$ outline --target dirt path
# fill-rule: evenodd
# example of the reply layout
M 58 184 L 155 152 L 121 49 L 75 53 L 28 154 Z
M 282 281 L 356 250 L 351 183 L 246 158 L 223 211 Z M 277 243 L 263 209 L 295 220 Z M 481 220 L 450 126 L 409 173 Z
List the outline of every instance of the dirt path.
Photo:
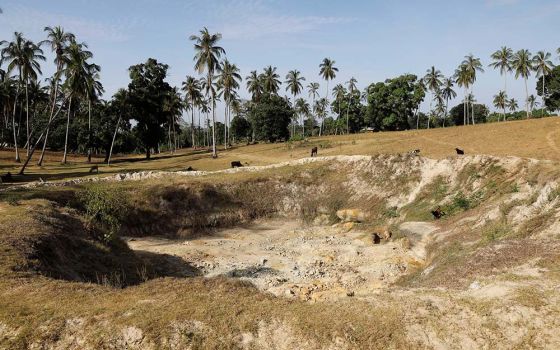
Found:
M 298 222 L 278 220 L 273 220 L 221 231 L 212 236 L 186 241 L 171 240 L 159 238 L 145 238 L 129 240 L 130 247 L 135 250 L 163 253 L 179 256 L 198 268 L 208 277 L 222 275 L 249 280 L 260 289 L 274 294 L 300 298 L 306 300 L 330 300 L 351 296 L 369 297 L 378 290 L 388 286 L 408 270 L 410 264 L 418 264 L 424 257 L 424 248 L 427 235 L 436 229 L 427 223 L 410 223 L 406 227 L 414 244 L 411 250 L 405 248 L 398 242 L 390 242 L 374 245 L 371 234 L 357 230 L 344 233 L 341 228 L 326 226 L 302 227 Z

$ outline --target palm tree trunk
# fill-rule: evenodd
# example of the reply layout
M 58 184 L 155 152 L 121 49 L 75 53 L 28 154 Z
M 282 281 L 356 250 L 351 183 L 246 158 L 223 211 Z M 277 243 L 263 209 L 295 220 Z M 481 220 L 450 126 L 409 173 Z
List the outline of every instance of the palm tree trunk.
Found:
M 448 103 L 449 99 L 447 97 L 446 102 L 446 106 L 444 118 L 443 122 L 443 126 L 445 129 L 445 123 L 448 113 Z
M 527 78 L 526 76 L 524 80 L 525 82 L 526 98 L 526 106 L 527 120 L 529 117 L 529 110 L 528 95 Z
M 348 102 L 346 118 L 346 124 L 347 134 L 349 134 L 349 111 L 351 100 L 351 93 L 352 95 L 351 91 L 350 94 Z
M 30 146 L 29 119 L 29 108 L 28 89 L 28 78 L 26 78 L 25 92 L 26 96 L 26 139 L 27 141 L 26 154 L 28 157 L 30 150 Z
M 215 98 L 213 94 L 212 95 L 212 142 L 212 156 L 213 158 L 217 158 L 218 157 L 216 148 L 216 144 L 215 125 L 216 127 L 215 118 Z
M 52 97 L 53 99 L 51 110 L 49 118 L 49 123 L 53 116 L 56 104 L 56 102 L 58 91 L 58 77 L 60 73 L 61 68 L 59 63 L 57 67 L 57 72 L 55 75 L 55 84 L 54 93 Z M 38 161 L 37 165 L 42 166 L 43 161 L 47 143 L 50 127 L 47 127 L 44 140 L 42 149 L 39 161 Z
M 541 101 L 541 117 L 545 116 L 544 115 L 545 97 L 545 76 L 543 73 L 542 79 L 542 83 L 543 89 Z
M 472 125 L 475 125 L 475 120 L 474 103 L 474 97 L 473 88 L 471 88 L 471 96 L 473 96 L 473 102 L 471 102 L 471 106 L 472 112 L 471 116 L 472 120 Z
M 227 107 L 228 103 L 226 101 L 224 109 L 224 149 L 227 150 Z
M 14 101 L 13 113 L 12 118 L 12 124 L 14 140 L 15 154 L 15 161 L 19 163 L 20 161 L 19 151 L 18 148 L 17 139 L 15 119 L 16 112 L 17 106 L 17 102 L 19 94 L 20 87 L 18 84 L 18 88 L 16 90 L 16 95 Z
M 192 143 L 192 148 L 194 149 L 196 148 L 195 141 L 195 137 L 194 118 L 194 101 L 191 101 L 191 109 L 192 107 L 191 116 L 191 125 Z M 200 122 L 200 117 L 199 119 L 199 124 Z
M 91 129 L 91 100 L 88 92 L 88 97 L 87 95 L 88 101 L 88 152 L 87 163 L 91 163 L 92 150 Z
M 69 102 L 68 110 L 67 115 L 67 120 L 65 137 L 65 141 L 64 152 L 63 157 L 62 164 L 66 164 L 67 158 L 67 154 L 68 138 L 69 130 L 70 116 L 72 104 L 72 97 L 70 97 Z
M 108 157 L 107 162 L 108 165 L 110 165 L 113 149 L 114 144 L 118 130 L 120 121 L 121 120 L 121 116 L 119 116 L 119 118 L 116 124 L 115 131 L 112 140 Z

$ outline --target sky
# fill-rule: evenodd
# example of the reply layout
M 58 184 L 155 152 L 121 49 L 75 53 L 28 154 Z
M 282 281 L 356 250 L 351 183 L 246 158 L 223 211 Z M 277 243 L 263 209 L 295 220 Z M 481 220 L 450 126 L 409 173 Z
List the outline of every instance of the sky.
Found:
M 0 0 L 0 40 L 11 40 L 14 30 L 35 41 L 45 40 L 43 27 L 60 25 L 77 36 L 78 40 L 87 43 L 94 54 L 94 62 L 102 66 L 101 79 L 106 91 L 103 97 L 108 100 L 118 88 L 126 87 L 129 81 L 128 67 L 152 57 L 170 66 L 168 82 L 179 87 L 186 75 L 197 75 L 193 68 L 194 47 L 188 37 L 206 26 L 210 32 L 220 32 L 223 38 L 220 44 L 226 51 L 228 60 L 239 65 L 243 78 L 253 70 L 260 70 L 269 65 L 277 67 L 282 80 L 290 69 L 299 69 L 308 82 L 319 82 L 324 96 L 326 85 L 319 75 L 319 63 L 326 57 L 333 59 L 339 71 L 331 87 L 338 83 L 345 84 L 353 75 L 361 89 L 372 83 L 407 73 L 423 76 L 432 65 L 449 77 L 468 53 L 480 58 L 486 71 L 478 76 L 474 89 L 476 100 L 491 107 L 493 97 L 504 85 L 504 78 L 489 66 L 491 53 L 505 45 L 515 50 L 523 48 L 535 53 L 540 50 L 553 53 L 553 63 L 560 63 L 556 50 L 560 45 L 560 0 L 477 0 L 465 1 L 443 0 L 345 0 L 183 0 Z M 508 80 L 508 95 L 517 99 L 522 106 L 526 98 L 524 82 L 509 75 Z M 48 61 L 42 64 L 45 79 L 54 72 L 53 56 L 45 46 Z M 534 75 L 529 81 L 529 94 L 536 94 Z M 244 81 L 239 95 L 248 98 Z M 458 98 L 449 104 L 458 103 L 463 91 L 456 87 Z M 426 110 L 430 104 L 428 96 L 421 109 Z

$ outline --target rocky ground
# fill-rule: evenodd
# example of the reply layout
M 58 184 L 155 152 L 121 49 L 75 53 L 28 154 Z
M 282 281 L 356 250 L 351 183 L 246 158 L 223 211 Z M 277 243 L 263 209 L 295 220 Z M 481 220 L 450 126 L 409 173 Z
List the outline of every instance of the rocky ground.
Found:
M 437 227 L 430 223 L 408 222 L 401 225 L 410 238 L 391 241 L 376 241 L 374 234 L 360 228 L 352 222 L 330 226 L 303 226 L 299 222 L 279 220 L 265 221 L 242 227 L 219 231 L 211 236 L 190 240 L 172 240 L 152 237 L 127 239 L 129 246 L 135 250 L 174 255 L 180 257 L 199 269 L 207 277 L 220 275 L 248 280 L 260 289 L 277 295 L 314 301 L 321 300 L 333 300 L 349 297 L 368 297 L 393 283 L 411 268 L 420 265 L 425 256 L 425 244 Z

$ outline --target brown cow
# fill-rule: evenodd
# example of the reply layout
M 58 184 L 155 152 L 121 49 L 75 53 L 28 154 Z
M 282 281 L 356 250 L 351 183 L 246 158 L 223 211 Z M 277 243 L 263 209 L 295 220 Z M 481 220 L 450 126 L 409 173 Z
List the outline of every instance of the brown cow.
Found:
M 311 157 L 313 157 L 317 156 L 318 151 L 317 147 L 313 147 L 311 150 Z

